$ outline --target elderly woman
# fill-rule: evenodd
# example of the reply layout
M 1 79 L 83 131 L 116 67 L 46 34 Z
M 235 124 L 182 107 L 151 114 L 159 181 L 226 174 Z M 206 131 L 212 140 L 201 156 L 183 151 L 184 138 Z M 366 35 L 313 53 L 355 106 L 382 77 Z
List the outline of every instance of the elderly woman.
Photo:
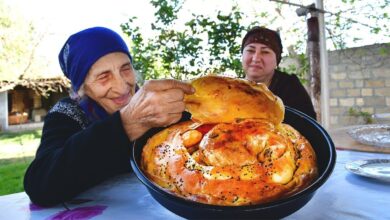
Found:
M 310 98 L 307 92 L 300 82 L 296 75 L 290 75 L 276 69 L 281 61 L 282 45 L 280 37 L 278 33 L 272 30 L 262 27 L 255 27 L 248 31 L 243 39 L 241 47 L 242 57 L 242 64 L 246 79 L 257 82 L 265 83 L 272 92 L 281 98 L 284 104 L 305 113 L 315 119 L 317 118 Z
M 133 141 L 143 135 L 153 127 L 165 127 L 180 120 L 185 107 L 183 100 L 184 94 L 190 94 L 194 92 L 192 87 L 185 83 L 173 80 L 161 80 L 149 81 L 136 92 L 136 75 L 132 65 L 132 57 L 123 39 L 116 33 L 109 29 L 101 27 L 94 27 L 79 32 L 69 37 L 59 54 L 59 61 L 63 72 L 71 81 L 73 93 L 70 97 L 59 101 L 49 112 L 45 119 L 40 146 L 37 151 L 36 156 L 26 172 L 24 182 L 25 191 L 34 203 L 45 206 L 54 205 L 72 198 L 78 194 L 112 176 L 130 171 L 130 152 Z

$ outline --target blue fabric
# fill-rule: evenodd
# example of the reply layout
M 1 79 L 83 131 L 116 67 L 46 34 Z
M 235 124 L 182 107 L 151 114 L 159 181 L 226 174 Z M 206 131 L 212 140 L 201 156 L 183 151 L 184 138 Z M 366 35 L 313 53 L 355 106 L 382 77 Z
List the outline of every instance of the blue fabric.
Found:
M 104 27 L 93 27 L 81 31 L 74 34 L 69 37 L 62 48 L 59 54 L 59 62 L 62 70 L 65 75 L 70 80 L 75 93 L 79 90 L 85 79 L 92 65 L 100 58 L 110 53 L 117 52 L 122 52 L 128 55 L 132 62 L 132 57 L 125 42 L 116 32 Z M 109 116 L 107 112 L 93 100 L 88 97 L 85 97 L 78 103 L 85 113 L 88 119 L 92 122 L 96 120 L 103 119 Z
M 59 54 L 59 62 L 62 70 L 65 75 L 70 81 L 75 91 L 78 91 L 80 87 L 83 83 L 91 66 L 100 58 L 103 56 L 113 52 L 122 52 L 126 54 L 133 60 L 126 44 L 119 34 L 107 28 L 101 27 L 93 27 L 81 31 L 70 36 L 62 48 Z
M 79 101 L 79 104 L 82 109 L 85 113 L 87 117 L 90 122 L 93 122 L 97 120 L 105 119 L 109 114 L 99 105 L 93 100 L 88 97 L 85 97 L 85 98 Z

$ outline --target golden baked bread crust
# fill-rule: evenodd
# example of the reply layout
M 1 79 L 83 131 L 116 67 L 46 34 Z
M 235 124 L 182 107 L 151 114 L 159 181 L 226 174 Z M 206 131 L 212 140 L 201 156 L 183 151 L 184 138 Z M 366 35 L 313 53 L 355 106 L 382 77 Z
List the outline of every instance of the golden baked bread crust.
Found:
M 193 116 L 192 120 L 173 125 L 161 131 L 149 139 L 143 150 L 141 161 L 141 168 L 150 180 L 169 192 L 184 198 L 203 203 L 228 206 L 235 206 L 265 203 L 286 197 L 307 187 L 317 176 L 316 155 L 310 143 L 297 131 L 289 125 L 281 123 L 284 117 L 284 106 L 280 99 L 272 94 L 263 84 L 253 84 L 243 80 L 214 76 L 207 76 L 191 81 L 197 92 L 185 98 L 187 108 Z
M 284 105 L 280 98 L 274 95 L 264 84 L 251 82 L 243 79 L 235 79 L 227 77 L 217 76 L 209 75 L 211 76 L 201 77 L 196 79 L 191 82 L 192 86 L 197 90 L 194 94 L 185 96 L 186 108 L 192 115 L 194 120 L 196 120 L 202 123 L 228 123 L 233 122 L 237 119 L 254 118 L 264 118 L 276 124 L 278 124 L 282 122 L 284 118 Z
M 233 206 L 256 204 L 272 201 L 284 197 L 302 189 L 312 182 L 317 175 L 316 158 L 313 150 L 310 144 L 306 139 L 290 126 L 283 124 L 276 126 L 269 122 L 261 119 L 246 119 L 239 122 L 217 124 L 203 136 L 196 151 L 190 154 L 187 147 L 183 144 L 183 137 L 186 132 L 197 129 L 198 123 L 191 121 L 183 122 L 170 127 L 153 136 L 144 147 L 141 162 L 141 166 L 148 178 L 170 192 L 188 199 L 209 204 Z

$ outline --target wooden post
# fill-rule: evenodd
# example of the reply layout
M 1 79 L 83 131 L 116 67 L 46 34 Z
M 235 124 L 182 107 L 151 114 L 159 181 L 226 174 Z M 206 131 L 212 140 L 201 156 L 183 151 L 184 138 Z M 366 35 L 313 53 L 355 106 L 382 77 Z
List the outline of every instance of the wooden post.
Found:
M 320 53 L 321 61 L 320 59 L 321 73 L 321 123 L 324 128 L 328 130 L 330 122 L 329 101 L 329 83 L 328 60 L 328 55 L 326 47 L 325 23 L 324 14 L 325 13 L 321 12 L 317 14 L 319 25 L 319 35 Z M 323 0 L 316 0 L 315 3 L 316 7 L 320 10 L 323 10 L 324 8 Z
M 319 32 L 319 26 L 318 19 L 315 15 L 314 17 L 312 12 L 312 16 L 307 20 L 308 32 L 307 51 L 309 62 L 309 67 L 310 77 L 309 75 L 310 86 L 309 93 L 311 97 L 314 107 L 315 112 L 316 110 L 317 116 L 317 121 L 321 121 L 321 76 L 320 55 Z

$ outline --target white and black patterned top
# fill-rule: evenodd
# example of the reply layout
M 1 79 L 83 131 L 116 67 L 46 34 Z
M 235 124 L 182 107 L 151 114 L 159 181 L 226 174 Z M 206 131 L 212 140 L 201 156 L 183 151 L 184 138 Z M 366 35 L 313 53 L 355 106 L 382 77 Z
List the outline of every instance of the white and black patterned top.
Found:
M 64 114 L 68 116 L 74 120 L 79 124 L 81 128 L 85 129 L 90 123 L 85 114 L 76 101 L 69 99 L 64 99 L 54 105 L 52 109 L 48 112 L 49 114 L 55 112 Z

